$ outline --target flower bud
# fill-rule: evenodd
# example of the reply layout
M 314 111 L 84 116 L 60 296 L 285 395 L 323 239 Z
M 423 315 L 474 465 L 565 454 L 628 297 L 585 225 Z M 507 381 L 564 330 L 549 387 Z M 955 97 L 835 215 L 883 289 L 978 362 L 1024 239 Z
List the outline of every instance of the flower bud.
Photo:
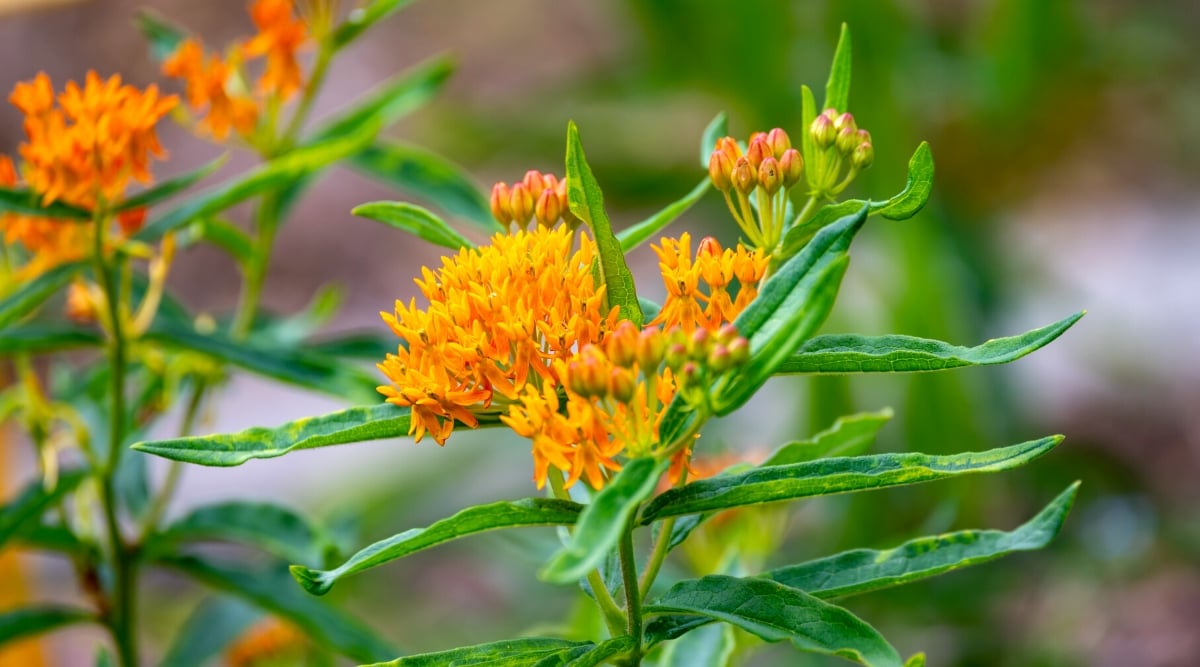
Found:
M 580 371 L 582 378 L 579 384 L 584 391 L 576 392 L 585 397 L 602 396 L 608 391 L 608 376 L 602 353 L 593 345 L 588 344 L 582 352 L 580 362 L 581 366 Z
M 823 114 L 816 117 L 810 127 L 810 132 L 815 145 L 822 150 L 827 149 L 833 145 L 836 139 L 837 131 L 834 127 L 832 119 L 827 114 Z
M 839 152 L 844 155 L 849 155 L 859 143 L 857 129 L 849 127 L 844 127 L 839 131 L 836 141 L 836 147 Z
M 493 187 L 490 200 L 491 211 L 494 218 L 503 225 L 507 225 L 512 222 L 512 214 L 510 202 L 511 197 L 511 193 L 508 185 L 502 182 L 497 182 Z
M 685 388 L 695 386 L 700 379 L 701 371 L 699 366 L 694 361 L 687 361 L 680 369 L 678 375 L 678 383 L 681 388 Z
M 650 375 L 654 373 L 662 362 L 666 351 L 667 343 L 666 338 L 659 329 L 650 328 L 644 330 L 639 333 L 637 342 L 636 359 L 643 373 Z
M 733 160 L 725 153 L 718 150 L 715 150 L 710 157 L 709 166 L 709 174 L 715 187 L 721 192 L 728 192 L 732 187 Z
M 783 186 L 786 188 L 791 188 L 799 182 L 803 174 L 804 163 L 800 152 L 795 149 L 789 148 L 783 154 L 780 160 L 779 165 L 783 178 Z
M 693 333 L 689 340 L 688 347 L 689 357 L 694 360 L 700 361 L 706 359 L 712 347 L 714 342 L 712 333 L 706 329 L 702 328 L 697 328 Z
M 765 158 L 772 155 L 772 151 L 766 140 L 766 134 L 759 133 L 748 145 L 746 157 L 753 168 L 757 169 Z
M 783 153 L 787 150 L 791 148 L 790 136 L 781 128 L 773 128 L 767 135 L 767 142 L 774 156 L 777 160 L 782 158 Z
M 725 323 L 717 332 L 715 337 L 716 343 L 727 346 L 740 335 L 737 329 L 732 323 Z
M 855 122 L 853 115 L 847 112 L 840 115 L 834 120 L 834 128 L 839 132 L 848 127 L 852 128 L 852 131 L 857 132 L 858 128 Z
M 735 163 L 737 159 L 743 156 L 742 150 L 735 140 L 731 137 L 726 136 L 721 138 L 716 142 L 715 151 L 720 152 L 728 156 L 731 163 Z
M 772 156 L 768 156 L 762 162 L 759 167 L 758 174 L 758 183 L 766 192 L 769 197 L 773 195 L 783 186 L 783 176 L 777 160 Z
M 638 338 L 638 331 L 636 326 L 628 320 L 622 320 L 608 336 L 606 342 L 606 349 L 609 359 L 614 365 L 627 368 L 633 365 L 636 359 Z
M 719 242 L 714 237 L 706 236 L 699 243 L 697 249 L 697 258 L 706 256 L 719 257 L 723 251 Z
M 688 353 L 687 347 L 682 343 L 671 343 L 666 350 L 665 359 L 667 366 L 673 370 L 679 370 L 683 364 L 687 361 Z
M 537 200 L 535 207 L 535 216 L 539 224 L 544 227 L 551 227 L 561 218 L 561 212 L 560 203 L 556 193 L 551 189 L 546 188 L 542 191 Z
M 732 176 L 733 183 L 736 189 L 741 193 L 748 196 L 754 189 L 757 183 L 755 168 L 750 163 L 746 157 L 740 157 L 735 164 Z
M 511 188 L 510 199 L 511 212 L 513 221 L 522 227 L 526 226 L 530 220 L 534 211 L 534 199 L 523 183 L 518 183 Z
M 637 387 L 637 383 L 633 373 L 629 370 L 625 368 L 614 368 L 611 372 L 609 377 L 608 392 L 617 402 L 624 403 L 629 403 L 634 397 Z
M 551 174 L 543 174 L 542 176 L 544 188 L 542 188 L 557 192 L 559 181 L 555 175 Z
M 708 368 L 715 373 L 721 373 L 732 367 L 732 356 L 727 347 L 720 344 L 715 344 L 709 353 L 707 361 Z
M 525 173 L 522 183 L 535 201 L 540 197 L 541 193 L 546 187 L 545 178 L 542 173 L 536 170 L 530 170 Z
M 744 365 L 749 359 L 750 353 L 748 339 L 739 336 L 732 341 L 726 346 L 731 358 L 732 366 L 738 366 Z
M 569 201 L 567 193 L 567 180 L 565 177 L 557 181 L 554 190 L 559 202 L 560 217 L 569 224 L 576 224 L 581 221 L 569 210 Z
M 579 360 L 572 360 L 567 367 L 567 386 L 570 391 L 580 396 L 587 396 L 589 392 L 589 388 L 585 381 L 583 365 Z
M 855 148 L 851 156 L 850 162 L 852 167 L 860 170 L 868 168 L 873 164 L 874 154 L 872 143 L 864 142 Z
M 757 140 L 765 140 L 767 136 L 766 132 L 758 131 L 751 134 L 747 142 L 747 146 Z
M 821 115 L 828 117 L 830 121 L 835 121 L 838 117 L 840 115 L 837 109 L 831 107 L 824 110 Z

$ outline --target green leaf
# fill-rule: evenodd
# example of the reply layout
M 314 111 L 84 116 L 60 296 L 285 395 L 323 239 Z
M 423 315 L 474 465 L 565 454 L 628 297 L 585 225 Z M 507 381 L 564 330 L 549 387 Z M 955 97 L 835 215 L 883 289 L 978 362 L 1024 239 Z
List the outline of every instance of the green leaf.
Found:
M 145 441 L 132 445 L 134 449 L 177 461 L 210 466 L 236 466 L 252 459 L 262 459 L 282 456 L 292 451 L 364 441 L 408 436 L 410 428 L 410 410 L 387 403 L 373 405 L 346 409 L 320 416 L 303 418 L 274 428 L 256 427 L 232 434 L 187 437 L 154 441 Z M 499 423 L 495 418 L 488 423 Z
M 149 43 L 152 59 L 160 64 L 172 55 L 178 47 L 187 37 L 186 31 L 173 24 L 154 11 L 147 9 L 142 9 L 137 16 L 136 23 L 138 28 Z
M 350 166 L 362 173 L 392 187 L 425 199 L 453 215 L 468 219 L 482 230 L 489 233 L 501 232 L 505 229 L 492 218 L 488 201 L 477 186 L 461 167 L 425 149 L 396 142 L 378 142 L 354 156 L 350 161 Z
M 940 341 L 897 335 L 871 337 L 854 334 L 825 335 L 811 339 L 776 370 L 779 374 L 820 373 L 916 372 L 938 371 L 968 366 L 979 366 L 1009 363 L 1049 344 L 1078 321 L 1087 311 L 1082 311 L 1052 324 L 1015 336 L 990 340 L 976 347 L 955 346 Z
M 805 165 L 816 165 L 816 147 L 810 129 L 817 115 L 816 106 L 813 91 L 806 85 L 801 85 L 801 150 Z M 816 182 L 817 172 L 811 166 L 803 171 L 810 190 L 815 190 L 817 186 Z
M 643 321 L 643 314 L 638 301 L 633 276 L 625 262 L 621 244 L 615 236 L 604 208 L 602 193 L 584 154 L 577 127 L 573 121 L 568 124 L 566 160 L 566 175 L 569 206 L 571 213 L 585 222 L 591 227 L 599 251 L 601 276 L 607 290 L 607 302 L 618 307 L 621 319 L 628 319 L 640 327 Z
M 12 541 L 19 543 L 25 547 L 61 553 L 80 558 L 96 558 L 100 557 L 95 552 L 95 545 L 84 542 L 71 530 L 62 524 L 46 524 L 27 520 L 11 537 Z
M 1015 552 L 1036 550 L 1045 546 L 1058 535 L 1080 487 L 1077 481 L 1064 491 L 1032 519 L 1010 532 L 995 530 L 967 530 L 915 539 L 889 550 L 858 549 L 767 572 L 760 576 L 823 598 L 833 598 L 865 593 L 924 579 L 957 569 L 990 561 Z
M 216 159 L 196 169 L 160 183 L 124 200 L 112 210 L 118 213 L 124 211 L 145 207 L 157 203 L 189 188 L 193 185 L 215 172 L 228 161 L 228 154 L 224 154 Z
M 703 133 L 700 148 L 700 163 L 703 168 L 708 169 L 711 156 L 715 150 L 716 144 L 720 138 L 728 135 L 728 123 L 726 113 L 723 111 L 718 113 L 706 127 Z
M 622 636 L 612 638 L 592 647 L 581 647 L 575 650 L 579 652 L 578 657 L 569 658 L 566 662 L 560 663 L 566 667 L 595 667 L 606 663 L 609 659 L 632 650 L 634 643 L 630 636 Z M 551 667 L 544 662 L 539 662 L 536 667 Z
M 662 597 L 644 608 L 647 613 L 679 613 L 701 615 L 731 624 L 770 642 L 789 640 L 800 651 L 836 656 L 873 667 L 900 667 L 901 660 L 898 654 L 877 631 L 847 610 L 820 600 L 801 591 L 764 579 L 711 575 L 698 579 L 682 581 L 674 586 Z
M 223 596 L 213 596 L 200 604 L 190 616 L 176 636 L 160 667 L 203 667 L 223 652 L 231 644 L 238 639 L 263 616 L 263 612 L 238 598 Z
M 316 570 L 300 566 L 291 566 L 292 574 L 309 593 L 323 596 L 340 579 L 453 539 L 497 529 L 524 526 L 573 525 L 578 517 L 582 507 L 576 503 L 554 499 L 529 498 L 510 502 L 499 502 L 468 508 L 425 528 L 412 529 L 375 543 L 361 550 L 340 566 L 331 570 Z
M 19 639 L 51 631 L 66 625 L 97 620 L 93 614 L 87 610 L 58 606 L 39 606 L 8 611 L 0 614 L 0 645 Z
M 299 311 L 284 317 L 275 318 L 263 315 L 251 333 L 250 339 L 262 345 L 276 345 L 295 346 L 304 342 L 318 330 L 333 320 L 339 312 L 345 297 L 345 291 L 336 284 L 327 284 L 319 287 L 304 307 Z M 306 345 L 305 350 L 320 354 L 320 351 Z
M 387 353 L 396 353 L 397 345 L 395 338 L 381 335 L 375 331 L 363 331 L 336 335 L 318 340 L 308 341 L 307 349 L 327 356 L 351 359 L 360 359 L 374 361 L 384 358 Z
M 196 220 L 181 229 L 180 247 L 186 247 L 201 241 L 208 241 L 225 252 L 243 266 L 247 265 L 255 253 L 253 243 L 248 234 L 226 219 L 218 216 L 214 216 Z
M 253 169 L 238 179 L 206 190 L 153 220 L 133 237 L 138 240 L 149 242 L 195 220 L 210 217 L 236 204 L 268 191 L 283 188 L 292 182 L 360 151 L 373 140 L 379 128 L 377 123 L 365 123 L 345 135 L 298 148 Z
M 893 453 L 854 457 L 833 458 L 795 464 L 757 468 L 746 472 L 699 480 L 665 492 L 649 502 L 643 512 L 641 522 L 645 524 L 664 518 L 741 506 L 932 481 L 973 473 L 996 472 L 1021 466 L 1047 453 L 1062 441 L 1063 436 L 1053 436 L 993 450 L 947 455 L 930 455 L 918 453 Z
M 315 131 L 312 139 L 306 142 L 327 140 L 350 133 L 365 123 L 373 123 L 385 128 L 423 105 L 435 96 L 454 72 L 455 64 L 448 56 L 440 56 L 415 66 L 377 87 L 359 99 L 354 100 L 346 109 L 340 110 Z
M 587 648 L 593 645 L 589 642 L 577 642 L 554 638 L 523 638 L 494 642 L 440 652 L 416 655 L 363 667 L 532 667 L 542 665 L 542 661 L 579 648 Z M 546 664 L 561 665 L 560 661 Z
M 62 497 L 76 488 L 87 476 L 86 471 L 74 470 L 61 473 L 52 488 L 46 489 L 41 479 L 32 482 L 17 496 L 0 507 L 0 547 L 27 525 L 39 522 L 42 514 Z
M 902 220 L 910 218 L 918 213 L 928 201 L 932 191 L 935 168 L 930 147 L 927 142 L 922 142 L 911 157 L 908 166 L 908 179 L 902 192 L 881 203 L 872 203 L 873 212 L 877 211 L 882 217 L 893 220 Z
M 149 506 L 151 495 L 148 468 L 148 456 L 139 452 L 131 452 L 121 457 L 114 478 L 119 506 L 135 519 L 141 519 Z
M 286 568 L 274 566 L 257 570 L 249 569 L 242 565 L 227 564 L 192 556 L 162 556 L 157 562 L 177 570 L 213 588 L 245 599 L 261 608 L 295 624 L 317 643 L 334 649 L 360 662 L 375 662 L 396 655 L 397 651 L 359 622 L 297 589 L 290 581 Z
M 666 646 L 658 663 L 659 667 L 726 667 L 730 664 L 736 648 L 736 640 L 732 633 L 732 627 L 727 625 L 708 625 L 708 627 L 699 628 L 677 639 Z M 711 620 L 702 617 L 705 624 Z
M 853 456 L 862 453 L 874 440 L 877 433 L 893 416 L 893 411 L 889 408 L 878 412 L 864 413 L 841 417 L 829 428 L 807 439 L 786 444 L 777 449 L 761 466 L 787 465 L 835 456 Z
M 204 355 L 214 360 L 234 365 L 249 372 L 356 402 L 367 402 L 377 395 L 374 389 L 378 383 L 373 375 L 356 366 L 303 349 L 256 344 L 249 341 L 236 341 L 223 332 L 201 334 L 189 326 L 160 321 L 154 324 L 142 339 L 170 348 L 186 350 Z
M 0 300 L 0 330 L 19 320 L 34 310 L 67 284 L 82 267 L 82 263 L 73 262 L 55 267 L 22 284 L 13 292 Z
M 103 338 L 99 331 L 68 323 L 53 323 L 20 325 L 5 329 L 0 337 L 0 355 L 6 356 L 21 353 L 35 354 L 84 347 L 91 347 L 103 344 Z
M 146 547 L 147 551 L 169 553 L 184 543 L 206 541 L 230 542 L 249 545 L 292 562 L 317 564 L 321 562 L 329 544 L 321 530 L 293 510 L 273 503 L 242 501 L 228 501 L 197 508 L 175 521 L 151 538 Z
M 330 37 L 331 43 L 336 50 L 342 48 L 351 42 L 373 25 L 409 4 L 412 0 L 368 0 L 361 6 L 353 9 L 342 23 L 336 27 Z
M 623 252 L 627 253 L 651 238 L 689 209 L 693 205 L 706 194 L 711 184 L 711 180 L 706 177 L 684 196 L 648 218 L 625 229 L 616 235 Z
M 42 203 L 42 198 L 39 194 L 27 189 L 0 187 L 0 215 L 8 213 L 58 219 L 82 221 L 89 221 L 92 217 L 92 213 L 88 210 L 57 201 L 47 205 Z
M 407 232 L 427 241 L 456 251 L 462 248 L 471 248 L 475 245 L 461 235 L 440 218 L 425 208 L 404 202 L 377 201 L 360 205 L 351 210 L 351 214 L 382 222 L 394 228 Z
M 843 23 L 833 59 L 825 91 L 824 109 L 833 108 L 841 112 L 847 112 L 851 78 L 851 37 L 847 24 Z
M 552 557 L 540 574 L 544 580 L 562 584 L 574 582 L 583 578 L 604 559 L 609 550 L 615 548 L 626 526 L 642 501 L 652 493 L 659 478 L 669 465 L 668 461 L 658 461 L 648 457 L 632 460 L 595 495 L 579 517 L 569 542 Z

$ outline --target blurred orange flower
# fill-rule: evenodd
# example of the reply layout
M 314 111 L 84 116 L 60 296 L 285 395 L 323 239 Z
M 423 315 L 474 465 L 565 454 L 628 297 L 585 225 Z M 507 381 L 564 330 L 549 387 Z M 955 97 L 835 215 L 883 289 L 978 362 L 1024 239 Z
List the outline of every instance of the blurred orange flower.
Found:
M 208 106 L 208 111 L 199 121 L 198 126 L 219 141 L 227 137 L 231 128 L 243 135 L 249 134 L 254 128 L 258 115 L 258 103 L 248 95 L 231 93 L 227 84 L 234 73 L 233 68 L 224 60 L 214 54 L 205 61 L 202 48 L 196 40 L 188 39 L 181 43 L 179 47 L 163 64 L 163 71 L 167 76 L 184 79 L 186 83 L 186 99 L 192 108 L 198 110 Z
M 291 0 L 256 0 L 251 6 L 249 11 L 252 19 L 260 32 L 243 45 L 242 51 L 248 58 L 266 56 L 266 66 L 258 84 L 259 91 L 268 94 L 276 94 L 282 99 L 287 99 L 302 86 L 302 75 L 296 56 L 297 52 L 306 45 L 308 38 L 308 28 L 304 21 L 294 15 Z

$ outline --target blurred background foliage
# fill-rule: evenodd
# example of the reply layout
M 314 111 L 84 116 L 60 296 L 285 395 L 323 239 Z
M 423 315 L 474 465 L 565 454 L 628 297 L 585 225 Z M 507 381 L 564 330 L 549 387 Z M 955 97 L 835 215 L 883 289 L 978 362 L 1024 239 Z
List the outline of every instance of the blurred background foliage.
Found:
M 883 198 L 901 189 L 906 161 L 919 141 L 929 140 L 938 166 L 933 202 L 912 221 L 873 220 L 859 242 L 843 297 L 825 330 L 909 334 L 969 345 L 1039 326 L 1086 307 L 1092 312 L 1057 344 L 1009 367 L 926 375 L 776 380 L 762 400 L 711 429 L 709 442 L 755 452 L 821 429 L 842 413 L 893 406 L 897 417 L 882 432 L 876 449 L 945 452 L 987 448 L 1055 432 L 1068 434 L 1068 444 L 1040 463 L 1009 474 L 798 504 L 786 523 L 784 544 L 766 566 L 847 548 L 891 546 L 920 533 L 970 527 L 1013 528 L 1076 478 L 1085 485 L 1064 533 L 1050 549 L 852 601 L 849 606 L 883 631 L 903 653 L 926 649 L 932 666 L 1129 665 L 1184 667 L 1200 664 L 1200 485 L 1200 294 L 1200 193 L 1200 5 L 1189 1 L 1071 0 L 851 0 L 809 3 L 760 0 L 510 0 L 425 0 L 378 29 L 337 64 L 317 114 L 340 106 L 339 90 L 356 89 L 442 50 L 456 54 L 460 69 L 444 96 L 395 130 L 460 162 L 487 184 L 536 168 L 560 172 L 566 120 L 578 122 L 615 222 L 632 222 L 688 191 L 702 175 L 696 148 L 703 125 L 718 111 L 727 110 L 735 137 L 777 126 L 799 133 L 799 85 L 822 86 L 841 21 L 852 27 L 854 54 L 850 110 L 875 139 L 876 162 L 848 195 Z M 351 548 L 479 501 L 531 494 L 525 446 L 492 433 L 471 433 L 446 446 L 376 443 L 225 470 L 188 470 L 184 503 L 250 491 L 298 501 L 339 530 Z M 542 584 L 532 574 L 554 535 L 535 531 L 458 542 L 348 581 L 333 596 L 407 650 L 429 650 L 511 636 L 550 616 L 570 621 L 576 593 Z M 409 278 L 439 253 L 347 212 L 382 192 L 345 172 L 316 187 L 286 231 L 265 301 L 279 310 L 296 309 L 322 284 L 338 281 L 350 295 L 337 329 L 379 325 L 375 313 L 415 293 Z M 143 83 L 159 80 L 131 23 L 140 2 L 102 0 L 41 6 L 0 1 L 0 89 L 45 69 L 57 80 L 95 68 Z M 313 399 L 248 381 L 233 388 L 209 418 L 212 431 L 281 421 L 315 412 Z M 190 304 L 220 310 L 233 305 L 236 284 L 219 254 L 199 250 L 182 259 L 172 283 Z M 218 42 L 245 31 L 241 0 L 155 0 L 154 9 Z M 718 197 L 712 194 L 675 227 L 735 242 L 736 230 Z M 144 593 L 157 607 L 164 637 L 184 618 L 175 580 L 162 579 Z M 197 164 L 213 152 L 169 131 L 172 170 Z M 0 150 L 13 153 L 21 132 L 15 109 L 0 110 Z M 49 647 L 50 664 L 77 664 L 80 631 Z M 633 257 L 648 297 L 661 298 L 647 248 Z M 55 589 L 56 564 L 37 560 L 28 571 L 32 588 Z M 758 664 L 828 664 L 767 648 Z M 26 470 L 19 459 L 3 471 L 9 485 Z M 349 470 L 367 477 L 348 489 L 338 479 Z

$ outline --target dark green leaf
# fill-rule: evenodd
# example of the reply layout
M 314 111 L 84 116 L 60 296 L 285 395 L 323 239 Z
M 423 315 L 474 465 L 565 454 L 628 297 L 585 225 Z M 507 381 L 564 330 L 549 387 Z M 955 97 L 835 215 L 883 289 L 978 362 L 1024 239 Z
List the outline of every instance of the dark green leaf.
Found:
M 172 523 L 154 536 L 146 547 L 148 551 L 160 550 L 168 553 L 182 543 L 202 541 L 231 542 L 253 546 L 292 562 L 319 564 L 326 552 L 327 542 L 320 529 L 291 509 L 273 503 L 241 501 L 228 501 L 197 508 Z
M 694 188 L 680 199 L 672 203 L 662 210 L 648 218 L 625 229 L 616 235 L 623 252 L 628 252 L 651 238 L 685 212 L 701 198 L 709 189 L 711 182 L 707 177 Z
M 1027 523 L 1010 532 L 994 530 L 968 530 L 915 539 L 889 550 L 857 549 L 800 564 L 769 571 L 762 576 L 822 598 L 833 598 L 864 593 L 913 582 L 965 567 L 990 561 L 1014 552 L 1036 550 L 1046 546 L 1059 532 L 1076 496 L 1079 485 L 1076 481 Z
M 378 130 L 378 124 L 365 123 L 345 135 L 299 148 L 259 166 L 233 181 L 206 190 L 149 222 L 134 238 L 148 242 L 195 220 L 210 217 L 236 204 L 268 191 L 282 188 L 290 183 L 358 152 L 373 140 Z
M 11 537 L 12 541 L 17 542 L 26 547 L 36 549 L 57 552 L 77 557 L 94 557 L 95 546 L 84 542 L 71 530 L 62 524 L 48 524 L 32 521 L 26 521 Z
M 57 219 L 81 221 L 89 221 L 93 215 L 90 211 L 58 201 L 48 204 L 43 204 L 41 196 L 27 189 L 17 189 L 0 187 L 0 215 L 9 213 Z
M 1023 465 L 1045 454 L 1061 442 L 1063 436 L 1052 436 L 1003 448 L 949 455 L 930 455 L 918 453 L 896 453 L 828 459 L 788 465 L 757 468 L 740 474 L 725 475 L 693 482 L 665 492 L 649 502 L 642 514 L 643 525 L 664 518 L 733 507 L 939 480 L 965 474 L 1003 471 Z
M 187 437 L 136 443 L 132 448 L 169 459 L 209 466 L 236 466 L 252 459 L 274 458 L 298 450 L 380 439 L 404 437 L 410 434 L 410 411 L 406 408 L 401 408 L 388 403 L 379 403 L 374 405 L 350 408 L 320 416 L 304 418 L 274 428 L 256 427 L 232 434 Z M 489 423 L 498 423 L 493 418 Z
M 114 208 L 114 212 L 120 212 L 152 205 L 187 189 L 216 171 L 227 162 L 228 154 L 223 155 L 205 165 L 181 175 L 164 181 L 133 196 L 124 200 Z
M 843 334 L 820 336 L 808 341 L 792 356 L 777 369 L 776 373 L 844 373 L 937 371 L 961 367 L 1001 364 L 1016 360 L 1052 342 L 1081 318 L 1086 310 L 1049 325 L 1016 336 L 994 339 L 972 348 L 952 345 L 940 341 L 897 335 L 871 337 L 854 334 Z
M 355 100 L 345 109 L 338 112 L 315 131 L 313 141 L 324 141 L 350 133 L 365 123 L 387 127 L 426 103 L 441 89 L 454 71 L 455 65 L 449 57 L 441 56 L 419 64 L 377 87 L 361 98 Z
M 237 598 L 222 596 L 214 596 L 201 603 L 191 615 L 177 634 L 167 654 L 160 663 L 160 667 L 203 667 L 208 664 L 256 623 L 263 615 L 262 611 Z
M 503 528 L 527 526 L 562 525 L 574 524 L 582 508 L 576 503 L 554 499 L 529 498 L 510 502 L 498 502 L 465 509 L 450 517 L 423 528 L 412 529 L 375 543 L 361 550 L 340 566 L 331 570 L 317 570 L 295 565 L 291 569 L 294 576 L 308 592 L 318 595 L 326 593 L 340 579 L 447 541 L 482 532 Z
M 40 522 L 41 514 L 66 494 L 75 489 L 88 475 L 80 469 L 61 473 L 51 489 L 46 489 L 40 479 L 29 484 L 23 491 L 0 507 L 0 547 L 28 524 Z
M 602 561 L 610 550 L 616 547 L 623 531 L 642 501 L 652 493 L 658 480 L 668 465 L 667 461 L 658 462 L 651 458 L 639 458 L 631 461 L 596 494 L 582 512 L 569 542 L 552 557 L 540 574 L 543 579 L 556 583 L 570 583 L 583 578 Z
M 728 135 L 728 125 L 726 113 L 722 111 L 718 113 L 706 127 L 703 133 L 700 148 L 700 163 L 703 168 L 708 169 L 711 156 L 715 149 L 717 141 L 721 138 Z
M 15 326 L 4 330 L 0 334 L 0 355 L 11 355 L 19 353 L 35 354 L 84 347 L 99 346 L 104 342 L 100 332 L 93 329 L 67 323 L 54 323 L 42 324 L 36 324 Z
M 368 0 L 360 6 L 351 11 L 343 23 L 337 26 L 330 37 L 333 46 L 340 49 L 351 42 L 374 24 L 409 4 L 412 0 Z
M 842 112 L 848 111 L 848 103 L 851 80 L 851 39 L 848 26 L 843 22 L 833 59 L 825 91 L 824 109 L 832 108 Z
M 138 14 L 136 21 L 138 28 L 149 42 L 152 59 L 160 64 L 172 55 L 180 43 L 187 39 L 186 31 L 169 22 L 156 12 L 148 9 L 142 9 Z
M 570 121 L 567 136 L 566 173 L 569 211 L 591 227 L 599 251 L 601 275 L 607 290 L 606 294 L 609 304 L 619 307 L 620 318 L 633 321 L 635 325 L 641 326 L 643 318 L 632 274 L 625 262 L 621 244 L 614 234 L 604 206 L 601 190 L 586 160 L 576 125 Z
M 460 249 L 475 247 L 472 243 L 452 228 L 443 220 L 425 208 L 404 202 L 377 201 L 360 205 L 352 209 L 351 213 L 358 216 L 376 220 L 430 242 L 456 251 Z
M 0 300 L 0 330 L 19 320 L 34 310 L 67 284 L 82 267 L 82 263 L 74 262 L 55 267 L 22 284 L 13 292 Z
M 246 599 L 261 608 L 296 624 L 320 645 L 327 646 L 361 662 L 384 661 L 398 652 L 360 622 L 302 592 L 291 581 L 285 567 L 273 567 L 257 570 L 248 569 L 243 565 L 226 564 L 191 556 L 163 556 L 157 562 L 182 572 L 213 588 Z
M 254 327 L 249 339 L 263 345 L 272 345 L 295 346 L 302 343 L 322 327 L 331 322 L 340 310 L 345 297 L 345 291 L 336 284 L 327 284 L 318 288 L 309 301 L 300 311 L 282 318 L 263 316 L 261 322 L 256 322 Z M 306 346 L 306 350 L 319 354 L 319 350 Z
M 397 189 L 425 199 L 453 215 L 466 218 L 488 233 L 501 232 L 505 229 L 492 218 L 488 201 L 481 193 L 479 188 L 461 168 L 442 157 L 420 148 L 395 142 L 378 142 L 353 157 L 349 162 L 352 167 L 368 176 Z
M 459 648 L 447 651 L 410 656 L 366 667 L 533 667 L 542 661 L 575 649 L 593 646 L 590 642 L 576 642 L 553 638 L 521 638 Z
M 834 456 L 852 456 L 860 454 L 873 442 L 877 433 L 893 416 L 893 411 L 889 408 L 878 412 L 864 413 L 841 417 L 829 428 L 805 440 L 789 443 L 779 448 L 760 465 L 771 466 L 793 464 Z
M 609 659 L 632 650 L 634 641 L 628 635 L 609 639 L 593 647 L 582 647 L 575 649 L 581 653 L 577 657 L 573 657 L 562 663 L 566 667 L 595 667 L 606 663 Z M 550 667 L 550 663 L 538 663 L 538 667 Z
M 701 615 L 731 624 L 768 641 L 790 640 L 795 647 L 803 651 L 840 657 L 872 667 L 900 667 L 901 660 L 898 654 L 877 631 L 845 609 L 820 600 L 799 590 L 761 578 L 738 578 L 721 575 L 712 575 L 699 579 L 683 581 L 672 587 L 665 595 L 646 607 L 647 613 L 677 613 Z
M 96 620 L 93 614 L 87 610 L 56 606 L 45 606 L 18 609 L 0 613 L 0 646 L 8 642 L 54 630 L 65 625 Z

